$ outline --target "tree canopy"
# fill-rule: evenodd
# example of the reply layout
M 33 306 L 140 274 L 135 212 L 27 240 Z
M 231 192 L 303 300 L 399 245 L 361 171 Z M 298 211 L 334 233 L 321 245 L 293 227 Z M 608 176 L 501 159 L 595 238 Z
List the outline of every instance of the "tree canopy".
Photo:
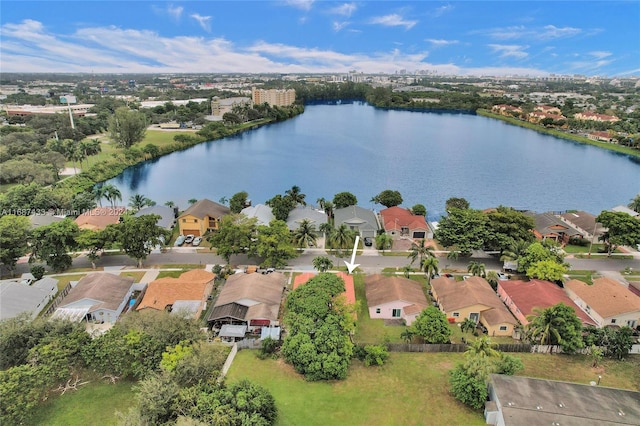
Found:
M 603 211 L 595 220 L 601 223 L 607 229 L 601 238 L 607 246 L 609 255 L 616 246 L 630 246 L 634 247 L 640 243 L 640 220 L 624 212 L 617 212 Z
M 434 235 L 436 240 L 445 247 L 450 247 L 455 246 L 462 254 L 468 254 L 475 250 L 483 248 L 488 235 L 487 227 L 488 221 L 487 215 L 478 210 L 453 208 L 449 210 L 447 216 L 442 218 Z
M 357 200 L 356 196 L 349 192 L 341 192 L 334 195 L 333 202 L 334 208 L 338 209 L 354 205 L 357 205 Z
M 403 199 L 399 191 L 393 190 L 384 190 L 372 198 L 376 204 L 380 204 L 388 208 L 402 204 Z
M 537 344 L 550 345 L 560 345 L 565 353 L 573 353 L 584 345 L 582 338 L 583 327 L 573 308 L 561 303 L 542 310 L 534 308 L 534 313 L 527 318 L 530 322 L 527 326 L 527 333 L 530 339 Z
M 452 332 L 448 325 L 448 323 L 444 313 L 434 306 L 430 306 L 422 311 L 411 325 L 411 329 L 414 335 L 421 337 L 425 343 L 433 344 L 434 343 L 449 343 Z
M 350 332 L 354 331 L 354 322 L 353 317 L 345 305 L 341 295 L 345 290 L 344 281 L 338 276 L 328 273 L 321 273 L 289 294 L 286 304 L 286 313 L 284 319 L 289 331 L 282 347 L 282 352 L 286 361 L 292 364 L 297 371 L 310 381 L 340 379 L 346 378 L 348 368 L 353 351 L 353 345 L 349 337 Z
M 233 195 L 229 201 L 229 207 L 232 213 L 240 213 L 245 207 L 247 203 L 248 195 L 247 191 L 242 191 Z
M 130 110 L 126 107 L 119 107 L 109 120 L 109 124 L 108 129 L 112 140 L 123 147 L 127 148 L 143 140 L 146 132 L 147 123 L 145 114 L 134 110 Z
M 447 200 L 445 204 L 445 208 L 447 212 L 448 212 L 453 209 L 460 209 L 465 210 L 470 208 L 470 204 L 465 198 L 453 197 Z
M 499 206 L 496 210 L 488 213 L 488 229 L 487 238 L 485 242 L 485 249 L 503 251 L 514 244 L 518 241 L 524 241 L 531 242 L 535 239 L 534 235 L 531 231 L 535 226 L 533 218 L 513 209 L 512 207 Z
M 217 254 L 223 257 L 229 264 L 231 255 L 235 255 L 249 252 L 250 253 L 253 249 L 254 244 L 253 239 L 257 231 L 257 218 L 249 218 L 241 214 L 231 214 L 223 216 L 218 230 L 214 232 L 208 240 L 217 250 Z
M 109 225 L 117 230 L 117 239 L 121 244 L 123 249 L 126 254 L 137 261 L 139 269 L 144 261 L 156 245 L 163 244 L 169 239 L 168 233 L 161 227 L 156 225 L 160 216 L 156 215 L 144 215 L 139 217 L 131 216 L 123 216 L 121 224 Z
M 68 218 L 62 221 L 53 223 L 53 224 L 36 228 L 33 232 L 32 237 L 32 247 L 31 257 L 46 262 L 54 271 L 59 272 L 69 268 L 72 264 L 72 258 L 68 253 L 77 246 L 76 239 L 79 234 L 79 229 L 77 224 L 72 220 Z
M 31 224 L 27 216 L 4 215 L 0 217 L 0 263 L 4 264 L 13 276 L 18 259 L 28 253 L 29 249 L 28 241 L 31 234 Z
M 258 233 L 256 247 L 256 254 L 264 259 L 260 266 L 267 267 L 273 267 L 277 268 L 286 266 L 288 260 L 296 257 L 297 254 L 292 242 L 291 234 L 285 222 L 280 220 L 275 219 L 270 222 L 269 226 L 258 226 Z

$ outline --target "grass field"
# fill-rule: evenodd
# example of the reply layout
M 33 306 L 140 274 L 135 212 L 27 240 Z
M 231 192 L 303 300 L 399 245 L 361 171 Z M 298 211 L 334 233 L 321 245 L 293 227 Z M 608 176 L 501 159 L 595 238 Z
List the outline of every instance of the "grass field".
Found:
M 130 277 L 134 278 L 134 283 L 139 283 L 145 274 L 145 272 L 143 271 L 137 271 L 135 272 L 122 272 L 118 275 L 125 277 Z
M 78 391 L 72 391 L 60 396 L 51 397 L 36 410 L 36 416 L 29 424 L 47 426 L 78 426 L 91 424 L 98 425 L 117 425 L 115 411 L 126 412 L 134 403 L 134 393 L 132 389 L 133 383 L 125 381 L 116 383 L 115 385 L 97 381 L 93 381 L 87 385 L 80 387 Z
M 365 367 L 359 362 L 354 362 L 350 368 L 348 379 L 338 382 L 307 382 L 282 360 L 258 360 L 254 351 L 239 351 L 227 379 L 229 383 L 246 378 L 265 386 L 274 395 L 279 411 L 278 425 L 422 425 L 430 424 L 449 425 L 480 425 L 484 423 L 481 412 L 471 410 L 459 403 L 449 394 L 448 371 L 463 359 L 463 354 L 443 353 L 392 353 L 387 365 L 380 367 Z M 542 354 L 513 354 L 523 361 L 525 369 L 520 375 L 575 382 L 587 384 L 601 375 L 601 385 L 636 390 L 640 390 L 640 357 L 636 356 L 624 362 L 606 360 L 597 368 L 592 368 L 589 360 L 585 357 Z

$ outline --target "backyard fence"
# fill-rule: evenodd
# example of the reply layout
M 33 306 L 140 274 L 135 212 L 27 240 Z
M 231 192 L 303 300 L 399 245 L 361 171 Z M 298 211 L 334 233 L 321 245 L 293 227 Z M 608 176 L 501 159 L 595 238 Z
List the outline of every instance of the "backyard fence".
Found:
M 390 352 L 466 352 L 468 345 L 463 343 L 453 344 L 413 344 L 391 343 L 386 345 Z M 527 344 L 498 344 L 493 346 L 494 349 L 503 352 L 531 352 L 531 345 Z
M 65 296 L 68 294 L 72 287 L 71 283 L 68 283 L 64 288 L 57 296 L 52 303 L 44 313 L 43 316 L 48 316 L 52 314 L 55 310 L 61 303 Z

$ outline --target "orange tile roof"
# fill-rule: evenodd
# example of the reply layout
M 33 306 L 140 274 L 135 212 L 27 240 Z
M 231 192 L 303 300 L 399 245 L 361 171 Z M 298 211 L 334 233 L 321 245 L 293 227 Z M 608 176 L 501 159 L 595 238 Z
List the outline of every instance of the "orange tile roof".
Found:
M 99 230 L 105 229 L 107 225 L 118 223 L 121 215 L 126 211 L 126 207 L 98 207 L 82 214 L 75 219 L 75 223 L 82 229 Z
M 355 305 L 356 302 L 355 291 L 353 276 L 347 274 L 343 272 L 339 272 L 335 274 L 342 279 L 345 283 L 345 291 L 343 294 L 346 300 L 349 304 Z M 303 273 L 296 276 L 294 280 L 293 287 L 294 290 L 311 279 L 317 275 L 316 273 Z
M 581 281 L 574 279 L 566 283 L 565 287 L 571 290 L 603 318 L 606 318 L 620 314 L 636 311 L 640 313 L 640 298 L 620 283 L 609 278 L 604 277 L 593 280 L 593 285 L 589 285 Z
M 408 209 L 396 206 L 387 208 L 380 211 L 380 214 L 383 220 L 385 230 L 399 229 L 402 227 L 407 227 L 411 229 L 428 229 L 427 226 L 425 216 L 416 215 L 412 214 Z
M 200 300 L 204 301 L 208 294 L 208 286 L 212 281 L 215 276 L 214 274 L 200 269 L 196 269 L 182 274 L 179 278 L 168 277 L 162 278 L 149 283 L 143 299 L 136 310 L 141 310 L 146 308 L 150 308 L 160 310 L 164 310 L 167 305 L 172 305 L 178 300 Z

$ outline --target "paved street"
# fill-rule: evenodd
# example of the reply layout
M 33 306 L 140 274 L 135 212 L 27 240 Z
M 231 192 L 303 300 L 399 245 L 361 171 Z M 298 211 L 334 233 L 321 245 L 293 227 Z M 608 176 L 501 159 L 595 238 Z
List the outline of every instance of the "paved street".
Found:
M 165 253 L 152 253 L 143 264 L 145 268 L 152 268 L 161 265 L 169 266 L 182 264 L 225 264 L 224 260 L 219 256 L 209 253 L 197 253 L 191 248 L 172 249 Z M 628 267 L 640 271 L 640 253 L 634 253 L 637 257 L 633 259 L 605 258 L 595 259 L 566 259 L 573 270 L 621 271 Z M 380 255 L 374 250 L 367 249 L 360 255 L 356 257 L 356 263 L 360 264 L 360 268 L 367 273 L 378 273 L 384 268 L 392 267 L 401 268 L 410 263 L 406 255 Z M 484 263 L 487 270 L 501 270 L 502 263 L 498 258 L 482 253 L 478 253 L 469 258 L 461 258 L 457 260 L 451 260 L 440 254 L 439 259 L 440 269 L 448 269 L 465 272 L 470 261 L 475 261 Z M 349 260 L 350 256 L 341 258 L 331 255 L 327 255 L 322 249 L 312 249 L 289 261 L 289 268 L 297 270 L 313 270 L 312 263 L 313 258 L 319 255 L 328 256 L 336 266 L 344 266 L 343 260 Z M 107 268 L 115 268 L 136 269 L 136 261 L 124 255 L 107 254 L 97 261 L 97 266 Z M 238 265 L 256 264 L 260 261 L 250 259 L 245 255 L 231 256 L 231 264 Z M 73 262 L 73 268 L 90 268 L 91 264 L 84 255 L 75 258 Z M 22 262 L 17 265 L 17 274 L 28 272 L 32 265 Z

